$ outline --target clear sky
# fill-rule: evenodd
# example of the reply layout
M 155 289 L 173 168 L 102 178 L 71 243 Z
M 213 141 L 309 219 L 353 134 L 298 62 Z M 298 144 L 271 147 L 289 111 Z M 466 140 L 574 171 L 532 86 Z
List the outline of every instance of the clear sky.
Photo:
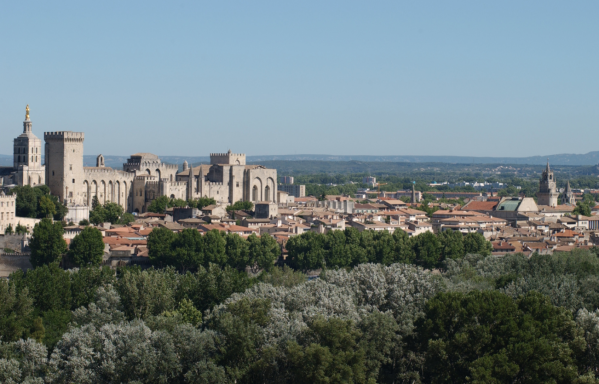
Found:
M 0 7 L 0 154 L 12 154 L 12 139 L 21 132 L 26 104 L 30 104 L 34 133 L 42 138 L 44 131 L 66 130 L 85 131 L 85 154 L 126 155 L 141 151 L 165 155 L 201 156 L 230 149 L 250 155 L 289 154 L 522 156 L 562 153 L 584 153 L 599 149 L 599 1 L 329 1 L 148 1 L 101 1 L 3 1 Z

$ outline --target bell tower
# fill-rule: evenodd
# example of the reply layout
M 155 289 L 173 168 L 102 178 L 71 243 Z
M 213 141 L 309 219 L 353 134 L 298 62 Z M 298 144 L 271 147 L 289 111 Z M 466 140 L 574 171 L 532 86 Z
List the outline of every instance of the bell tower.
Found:
M 551 171 L 549 165 L 548 161 L 546 168 L 543 172 L 540 180 L 539 191 L 537 194 L 538 205 L 546 205 L 552 207 L 556 207 L 557 205 L 559 193 L 557 191 L 556 182 L 553 171 Z

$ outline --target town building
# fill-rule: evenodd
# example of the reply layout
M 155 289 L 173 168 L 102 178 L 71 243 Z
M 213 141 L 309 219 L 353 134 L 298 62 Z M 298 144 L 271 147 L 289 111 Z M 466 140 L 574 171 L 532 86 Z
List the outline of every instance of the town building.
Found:
M 278 190 L 281 191 L 288 193 L 290 196 L 294 196 L 296 198 L 301 198 L 306 196 L 305 189 L 305 185 L 285 184 L 279 184 L 278 186 Z
M 202 164 L 176 174 L 176 181 L 187 183 L 187 199 L 197 199 L 201 197 L 214 198 L 220 205 L 230 205 L 238 201 L 265 202 L 277 203 L 277 189 L 276 185 L 277 175 L 276 169 L 269 169 L 260 165 L 246 165 L 246 154 L 234 154 L 230 150 L 226 153 L 210 153 L 210 164 Z

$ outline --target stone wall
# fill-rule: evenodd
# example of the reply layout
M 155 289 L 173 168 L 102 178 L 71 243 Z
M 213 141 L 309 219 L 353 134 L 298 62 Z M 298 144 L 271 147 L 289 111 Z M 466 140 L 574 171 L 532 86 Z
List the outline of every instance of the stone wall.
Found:
M 19 270 L 24 270 L 32 269 L 32 266 L 30 262 L 30 254 L 18 254 L 0 254 L 0 278 L 7 278 L 10 274 Z

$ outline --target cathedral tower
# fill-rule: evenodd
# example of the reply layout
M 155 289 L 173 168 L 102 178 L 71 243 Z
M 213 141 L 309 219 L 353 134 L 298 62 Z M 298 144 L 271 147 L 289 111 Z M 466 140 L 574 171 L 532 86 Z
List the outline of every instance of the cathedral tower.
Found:
M 551 171 L 549 166 L 549 162 L 547 162 L 547 167 L 543 172 L 540 180 L 539 191 L 537 194 L 538 205 L 545 205 L 553 207 L 556 207 L 557 205 L 559 193 L 557 192 L 556 183 L 553 171 Z
M 21 185 L 38 185 L 44 183 L 44 174 L 41 157 L 41 140 L 32 133 L 32 123 L 29 114 L 29 107 L 27 104 L 25 120 L 23 123 L 23 133 L 14 139 L 13 158 L 13 167 L 16 172 L 16 177 L 15 184 Z

